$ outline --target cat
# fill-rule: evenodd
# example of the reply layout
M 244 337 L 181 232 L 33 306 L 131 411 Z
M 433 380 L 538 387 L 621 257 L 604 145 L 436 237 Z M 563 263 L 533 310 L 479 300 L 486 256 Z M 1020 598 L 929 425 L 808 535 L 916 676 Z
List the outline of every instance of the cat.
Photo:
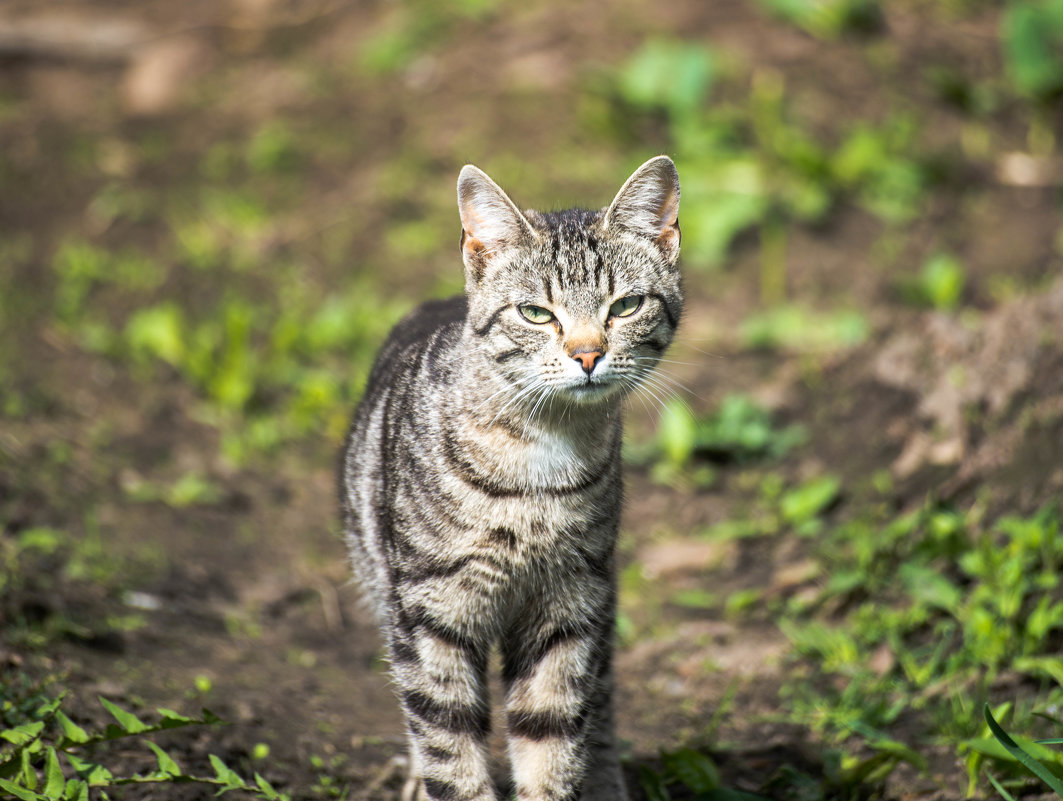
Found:
M 613 726 L 612 661 L 616 600 L 615 544 L 621 515 L 621 400 L 646 378 L 672 340 L 681 315 L 679 181 L 672 159 L 660 155 L 639 167 L 602 211 L 522 212 L 486 174 L 470 164 L 460 171 L 457 188 L 465 279 L 465 296 L 425 303 L 396 326 L 380 350 L 346 441 L 341 468 L 341 512 L 353 566 L 378 619 L 407 726 L 410 772 L 402 797 L 408 801 L 494 801 L 497 793 L 489 775 L 486 742 L 491 719 L 486 675 L 492 648 L 500 649 L 511 778 L 519 801 L 623 801 L 626 797 Z

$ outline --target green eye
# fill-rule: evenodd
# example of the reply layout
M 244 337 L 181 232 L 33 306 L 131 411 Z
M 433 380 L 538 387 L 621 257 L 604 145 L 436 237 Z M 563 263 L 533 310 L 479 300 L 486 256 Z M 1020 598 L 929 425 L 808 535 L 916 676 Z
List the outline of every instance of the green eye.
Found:
M 642 305 L 643 297 L 638 295 L 632 295 L 620 299 L 614 302 L 609 309 L 609 316 L 614 317 L 624 317 L 629 316 L 639 309 Z
M 554 315 L 546 309 L 535 305 L 523 305 L 518 307 L 518 310 L 523 317 L 530 322 L 536 324 L 545 324 L 554 320 Z

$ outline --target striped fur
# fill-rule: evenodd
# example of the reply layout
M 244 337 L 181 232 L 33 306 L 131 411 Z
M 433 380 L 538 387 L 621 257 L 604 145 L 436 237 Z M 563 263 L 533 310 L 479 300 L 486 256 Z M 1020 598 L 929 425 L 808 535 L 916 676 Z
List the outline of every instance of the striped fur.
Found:
M 397 325 L 378 356 L 344 451 L 340 489 L 344 524 L 355 572 L 368 593 L 381 627 L 407 726 L 412 770 L 404 798 L 443 801 L 488 801 L 497 797 L 487 769 L 486 744 L 490 724 L 486 672 L 492 648 L 500 649 L 506 697 L 507 742 L 517 796 L 522 801 L 617 801 L 626 798 L 613 731 L 611 658 L 616 601 L 615 547 L 621 504 L 621 401 L 652 369 L 676 332 L 682 301 L 678 269 L 678 178 L 672 161 L 661 155 L 636 170 L 607 210 L 522 213 L 485 174 L 468 165 L 458 183 L 466 296 L 425 304 Z

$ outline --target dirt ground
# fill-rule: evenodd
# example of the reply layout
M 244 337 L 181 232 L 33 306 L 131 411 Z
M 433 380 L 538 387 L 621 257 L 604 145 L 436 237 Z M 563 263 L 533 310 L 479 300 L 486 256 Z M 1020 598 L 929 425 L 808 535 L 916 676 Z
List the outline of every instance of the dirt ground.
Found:
M 782 73 L 811 126 L 842 113 L 869 119 L 899 96 L 918 109 L 930 139 L 953 143 L 963 120 L 912 80 L 931 60 L 985 74 L 1000 70 L 993 8 L 957 20 L 928 15 L 915 4 L 888 5 L 889 46 L 864 39 L 820 42 L 743 2 L 677 2 L 658 7 L 616 0 L 585 8 L 542 3 L 469 21 L 441 47 L 396 75 L 332 86 L 326 100 L 289 66 L 296 60 L 341 64 L 393 22 L 399 4 L 264 0 L 189 3 L 9 0 L 0 11 L 0 236 L 29 235 L 32 254 L 0 264 L 23 293 L 4 316 L 27 324 L 7 328 L 8 380 L 38 401 L 33 414 L 0 418 L 0 534 L 43 525 L 98 532 L 103 553 L 144 573 L 123 577 L 124 591 L 110 595 L 86 579 L 19 596 L 17 615 L 76 623 L 38 651 L 0 642 L 0 663 L 62 673 L 74 715 L 96 720 L 98 694 L 136 705 L 192 710 L 205 705 L 232 725 L 164 740 L 190 767 L 204 766 L 208 752 L 262 775 L 297 798 L 392 799 L 401 785 L 402 726 L 373 627 L 352 585 L 337 531 L 334 468 L 339 440 L 322 432 L 277 455 L 236 468 L 220 457 L 218 429 L 195 418 L 193 390 L 173 371 L 147 383 L 66 337 L 41 316 L 53 287 L 44 265 L 69 230 L 96 237 L 88 205 L 103 183 L 123 174 L 165 196 L 209 142 L 275 116 L 351 120 L 343 171 L 309 170 L 306 214 L 324 222 L 355 208 L 366 249 L 388 224 L 388 206 L 368 194 L 363 179 L 415 137 L 423 146 L 420 182 L 445 196 L 463 160 L 505 156 L 522 166 L 495 178 L 510 187 L 558 149 L 594 151 L 594 138 L 576 121 L 588 71 L 621 62 L 648 30 L 708 43 L 745 64 Z M 929 491 L 961 505 L 978 500 L 994 513 L 1029 513 L 1063 491 L 1063 288 L 1059 275 L 1057 185 L 1018 185 L 999 164 L 966 165 L 936 192 L 887 268 L 875 253 L 887 226 L 856 206 L 842 208 L 822 227 L 797 228 L 787 245 L 790 296 L 825 306 L 841 300 L 865 310 L 872 334 L 857 347 L 815 353 L 745 348 L 737 334 L 742 318 L 757 307 L 758 243 L 742 238 L 724 271 L 690 276 L 686 319 L 669 369 L 702 413 L 732 392 L 749 393 L 785 422 L 805 425 L 808 441 L 771 467 L 791 481 L 831 470 L 847 487 L 830 516 L 845 518 L 849 493 L 886 474 L 890 507 L 902 512 L 923 505 Z M 661 751 L 691 745 L 718 754 L 726 786 L 762 792 L 784 765 L 822 776 L 822 748 L 778 713 L 789 642 L 767 616 L 742 619 L 668 603 L 676 589 L 700 588 L 724 595 L 755 588 L 784 599 L 803 591 L 806 544 L 791 538 L 751 539 L 722 550 L 688 533 L 743 513 L 756 467 L 724 462 L 708 489 L 656 483 L 645 465 L 629 468 L 622 557 L 646 579 L 622 604 L 640 634 L 624 640 L 618 658 L 620 732 L 631 758 L 631 779 Z M 945 246 L 964 261 L 968 279 L 962 315 L 917 309 L 899 299 L 894 278 Z M 213 505 L 130 504 L 128 487 L 140 479 L 173 477 L 191 468 L 208 474 L 224 489 Z M 437 286 L 439 270 L 460 270 L 451 240 L 425 261 L 400 264 L 381 283 L 418 300 Z M 958 797 L 964 783 L 944 765 L 937 784 L 897 774 L 873 793 L 889 798 Z M 154 163 L 127 164 L 122 142 L 162 129 L 174 142 L 170 155 Z M 615 191 L 574 173 L 566 184 L 529 202 L 602 201 Z M 110 243 L 150 244 L 161 235 L 159 225 L 121 224 L 98 235 Z M 1024 132 L 1004 108 L 993 130 L 999 152 L 1022 149 Z M 630 429 L 648 437 L 656 416 L 633 403 Z M 78 169 L 78 147 L 98 142 L 93 169 Z M 126 629 L 102 623 L 129 614 L 142 620 Z M 171 289 L 194 299 L 194 276 Z M 976 380 L 956 383 L 957 368 Z

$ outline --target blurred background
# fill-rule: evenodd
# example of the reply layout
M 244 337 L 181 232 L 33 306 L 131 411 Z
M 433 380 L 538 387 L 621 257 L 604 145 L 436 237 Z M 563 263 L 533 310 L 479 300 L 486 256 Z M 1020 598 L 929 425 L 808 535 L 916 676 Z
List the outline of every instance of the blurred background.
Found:
M 1063 487 L 1063 302 L 1059 143 L 1063 87 L 1063 2 L 967 0 L 606 0 L 583 4 L 536 0 L 186 0 L 7 0 L 0 8 L 0 728 L 0 787 L 20 798 L 79 798 L 78 776 L 103 788 L 135 773 L 205 777 L 225 788 L 262 776 L 257 797 L 393 799 L 401 784 L 402 728 L 373 629 L 350 584 L 334 511 L 335 457 L 375 351 L 392 324 L 421 300 L 462 291 L 454 181 L 463 163 L 481 166 L 524 208 L 604 207 L 634 167 L 661 152 L 680 168 L 687 314 L 658 386 L 630 402 L 618 654 L 621 731 L 636 799 L 990 797 L 1047 787 L 1026 772 L 982 720 L 984 703 L 1052 775 L 1063 772 L 1063 754 L 1019 736 L 1062 736 L 1063 550 L 1056 503 Z M 223 728 L 190 721 L 204 705 L 234 724 Z M 110 797 L 149 797 L 150 791 L 109 788 Z

